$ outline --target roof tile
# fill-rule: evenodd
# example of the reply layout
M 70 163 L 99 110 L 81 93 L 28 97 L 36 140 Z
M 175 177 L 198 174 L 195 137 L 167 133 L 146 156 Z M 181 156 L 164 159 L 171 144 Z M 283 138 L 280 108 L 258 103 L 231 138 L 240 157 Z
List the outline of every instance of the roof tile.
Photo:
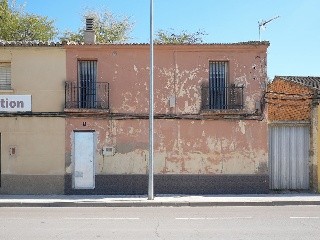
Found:
M 86 44 L 82 42 L 69 42 L 65 41 L 59 42 L 49 42 L 29 41 L 10 41 L 0 40 L 0 46 L 9 47 L 15 46 L 22 47 L 29 47 L 33 46 L 34 47 L 45 46 L 49 46 L 58 47 L 64 45 L 109 45 L 105 43 L 87 44 Z M 251 45 L 256 46 L 261 45 L 265 45 L 269 46 L 271 44 L 267 41 L 246 41 L 248 42 L 227 43 L 209 43 L 189 44 L 154 44 L 157 45 L 208 45 L 206 46 L 214 45 Z M 111 45 L 149 45 L 149 43 L 124 43 L 122 44 L 108 44 Z
M 292 82 L 308 87 L 315 89 L 320 90 L 320 77 L 310 76 L 275 76 L 275 79 L 277 79 L 277 78 Z

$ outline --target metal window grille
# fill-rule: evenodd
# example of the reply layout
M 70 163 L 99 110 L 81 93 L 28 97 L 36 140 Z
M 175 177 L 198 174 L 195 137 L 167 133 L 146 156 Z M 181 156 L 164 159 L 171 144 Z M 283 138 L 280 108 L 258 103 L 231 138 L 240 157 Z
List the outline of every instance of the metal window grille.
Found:
M 97 82 L 97 61 L 78 61 L 78 81 L 67 81 L 65 84 L 65 108 L 72 108 L 95 109 L 109 109 L 109 82 Z
M 95 108 L 96 101 L 97 95 L 96 89 L 97 79 L 97 61 L 80 61 L 78 62 L 79 74 L 79 100 L 80 108 Z
M 4 62 L 0 63 L 0 89 L 3 90 L 10 90 L 11 88 L 11 63 L 9 62 Z
M 219 62 L 213 61 L 209 63 L 209 81 L 202 84 L 201 88 L 202 102 L 202 110 L 212 110 L 235 109 L 243 109 L 243 92 L 244 86 L 235 86 L 235 84 L 228 84 L 228 62 Z
M 209 65 L 209 106 L 213 109 L 226 109 L 227 107 L 227 93 L 226 89 L 227 83 L 227 63 L 225 62 L 210 62 Z

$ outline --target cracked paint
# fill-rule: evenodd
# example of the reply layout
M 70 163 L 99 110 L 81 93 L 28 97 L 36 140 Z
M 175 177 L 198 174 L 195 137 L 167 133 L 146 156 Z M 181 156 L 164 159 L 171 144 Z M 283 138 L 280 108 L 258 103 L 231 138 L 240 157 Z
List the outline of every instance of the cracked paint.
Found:
M 242 134 L 245 134 L 246 131 L 245 130 L 246 122 L 240 120 L 239 123 L 239 129 Z
M 262 126 L 267 123 L 261 122 L 254 122 L 236 121 L 232 123 L 220 121 L 221 122 L 214 121 L 218 127 L 212 127 L 210 122 L 184 120 L 180 121 L 172 120 L 155 120 L 155 138 L 154 161 L 155 173 L 208 174 L 235 174 L 266 173 L 267 157 L 267 148 L 266 139 L 261 139 L 261 136 L 266 135 L 266 130 Z M 106 121 L 96 119 L 96 124 L 100 126 L 99 131 L 96 131 L 97 138 L 97 158 L 96 171 L 100 174 L 146 174 L 148 170 L 149 149 L 148 138 L 148 120 L 110 120 Z M 116 150 L 115 155 L 108 157 L 102 156 L 101 150 L 103 146 L 110 146 L 111 141 Z M 80 119 L 72 124 L 71 128 L 79 130 L 84 130 L 93 126 L 82 127 L 82 122 L 90 119 Z M 247 131 L 247 129 L 256 129 L 253 131 Z M 71 171 L 70 166 L 67 171 Z
M 164 119 L 154 119 L 154 164 L 155 174 L 266 174 L 268 162 L 267 145 L 267 121 L 248 120 L 244 119 L 228 120 Z M 260 47 L 242 46 L 238 51 L 237 46 L 225 46 L 217 47 L 203 46 L 204 50 L 195 50 L 193 46 L 159 46 L 162 50 L 155 55 L 154 80 L 154 113 L 165 116 L 193 115 L 200 119 L 201 115 L 201 84 L 209 81 L 209 61 L 228 61 L 228 83 L 244 87 L 244 112 L 250 114 L 255 113 L 255 102 L 260 100 L 263 95 L 263 84 L 266 80 L 266 47 Z M 71 153 L 71 142 L 70 133 L 74 130 L 95 130 L 97 138 L 97 161 L 96 168 L 97 174 L 147 174 L 148 170 L 149 148 L 149 124 L 148 119 L 113 119 L 107 116 L 101 119 L 87 116 L 80 118 L 69 118 L 66 125 L 66 141 L 70 143 L 66 148 L 67 156 Z M 80 57 L 98 59 L 99 67 L 98 77 L 102 81 L 110 81 L 110 114 L 138 114 L 147 115 L 149 110 L 149 76 L 148 46 L 142 46 L 118 47 L 102 45 L 95 52 L 90 50 L 68 55 L 69 62 L 73 62 Z M 70 65 L 68 72 L 68 79 L 77 81 L 77 72 L 76 65 Z M 111 146 L 115 148 L 115 154 L 111 156 L 103 156 L 101 150 L 103 146 Z M 170 97 L 174 97 L 175 106 L 170 106 Z M 113 51 L 117 51 L 117 55 L 111 56 Z M 71 168 L 66 166 L 67 173 Z M 104 54 L 107 50 L 111 54 Z M 81 124 L 87 122 L 86 127 Z

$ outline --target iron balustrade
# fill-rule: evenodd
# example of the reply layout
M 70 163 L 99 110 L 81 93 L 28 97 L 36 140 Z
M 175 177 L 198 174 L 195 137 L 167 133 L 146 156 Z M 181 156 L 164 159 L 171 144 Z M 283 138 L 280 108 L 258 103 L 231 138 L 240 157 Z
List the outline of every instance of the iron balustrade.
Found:
M 243 91 L 244 87 L 242 86 L 236 86 L 233 84 L 227 87 L 222 87 L 210 86 L 209 83 L 204 83 L 201 88 L 202 102 L 202 110 L 208 110 L 239 109 L 243 109 Z
M 105 82 L 89 82 L 81 83 L 74 81 L 65 81 L 65 108 L 68 109 L 74 108 L 89 109 L 109 109 L 109 94 L 110 90 L 109 87 L 109 83 Z

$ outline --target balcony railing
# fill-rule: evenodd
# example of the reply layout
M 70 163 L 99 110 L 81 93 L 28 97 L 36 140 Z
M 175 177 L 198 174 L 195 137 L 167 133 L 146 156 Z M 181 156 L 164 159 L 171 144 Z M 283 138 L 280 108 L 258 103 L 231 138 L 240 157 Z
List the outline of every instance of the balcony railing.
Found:
M 202 100 L 202 110 L 210 110 L 239 109 L 243 109 L 243 92 L 244 86 L 238 87 L 233 84 L 227 87 L 223 87 L 211 86 L 207 83 L 203 83 L 201 88 Z
M 109 83 L 103 82 L 90 82 L 80 83 L 73 81 L 66 81 L 65 84 L 65 108 L 68 109 L 74 108 L 85 109 L 109 109 Z

